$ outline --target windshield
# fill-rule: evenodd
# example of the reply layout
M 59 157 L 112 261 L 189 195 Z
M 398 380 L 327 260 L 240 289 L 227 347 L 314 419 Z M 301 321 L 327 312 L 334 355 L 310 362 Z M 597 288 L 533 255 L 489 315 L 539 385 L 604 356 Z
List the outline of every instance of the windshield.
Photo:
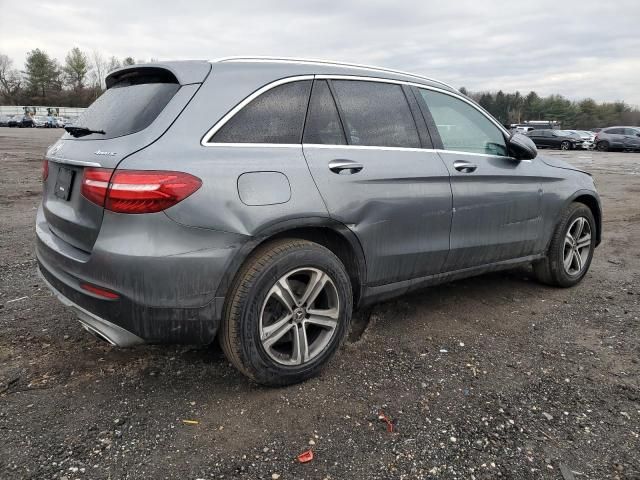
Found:
M 127 135 L 141 131 L 150 125 L 165 107 L 181 86 L 176 83 L 145 83 L 132 85 L 128 82 L 124 81 L 114 85 L 103 94 L 81 115 L 73 121 L 74 126 L 81 127 L 97 131 L 104 131 L 105 135 L 87 135 L 82 138 L 94 138 L 107 139 Z

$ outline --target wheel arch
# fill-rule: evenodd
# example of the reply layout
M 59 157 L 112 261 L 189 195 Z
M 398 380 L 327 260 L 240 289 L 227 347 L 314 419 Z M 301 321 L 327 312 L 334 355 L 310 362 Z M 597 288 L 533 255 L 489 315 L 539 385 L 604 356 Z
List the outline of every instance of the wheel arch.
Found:
M 366 263 L 364 253 L 361 245 L 355 234 L 345 225 L 330 218 L 312 217 L 313 218 L 293 219 L 273 224 L 260 230 L 236 252 L 221 280 L 216 293 L 216 297 L 225 297 L 242 266 L 253 252 L 262 245 L 273 240 L 285 238 L 299 238 L 317 243 L 331 250 L 344 264 L 351 281 L 354 298 L 354 310 L 358 305 L 362 296 L 363 287 L 366 281 Z
M 596 193 L 590 190 L 581 190 L 576 192 L 570 197 L 569 197 L 556 217 L 554 225 L 556 226 L 562 213 L 571 203 L 582 203 L 590 209 L 596 222 L 596 247 L 601 243 L 602 233 L 602 212 L 600 200 Z

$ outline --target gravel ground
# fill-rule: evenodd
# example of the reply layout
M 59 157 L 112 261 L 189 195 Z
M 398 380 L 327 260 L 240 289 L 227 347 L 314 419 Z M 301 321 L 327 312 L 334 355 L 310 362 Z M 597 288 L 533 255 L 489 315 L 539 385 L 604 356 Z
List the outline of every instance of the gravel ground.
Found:
M 604 238 L 584 283 L 572 289 L 552 289 L 535 283 L 527 269 L 489 275 L 432 288 L 372 308 L 368 327 L 350 340 L 319 378 L 285 389 L 266 389 L 250 383 L 227 363 L 217 348 L 147 346 L 130 349 L 113 348 L 87 334 L 38 279 L 34 257 L 34 216 L 39 201 L 41 160 L 44 149 L 60 135 L 60 131 L 0 128 L 0 402 L 0 478 L 77 479 L 155 478 L 348 479 L 530 479 L 640 479 L 640 274 L 640 153 L 551 152 L 594 173 L 604 204 Z M 295 456 L 311 447 L 315 458 L 301 465 Z M 380 410 L 393 421 L 392 433 L 378 417 Z

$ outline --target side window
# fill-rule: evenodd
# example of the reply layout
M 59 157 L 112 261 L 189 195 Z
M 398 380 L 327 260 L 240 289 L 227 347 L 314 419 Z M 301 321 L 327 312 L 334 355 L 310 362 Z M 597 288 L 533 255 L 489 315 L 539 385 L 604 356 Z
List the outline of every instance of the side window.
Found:
M 636 136 L 639 132 L 638 130 L 631 128 L 625 128 L 625 135 L 632 136 Z
M 253 100 L 235 115 L 217 131 L 210 141 L 224 143 L 262 143 L 295 144 L 301 143 L 303 126 L 312 82 L 311 80 L 303 80 L 279 85 L 265 92 Z
M 303 143 L 318 144 L 345 145 L 346 141 L 336 106 L 326 80 L 318 80 L 314 82 L 305 125 L 305 129 L 303 137 Z
M 400 85 L 377 82 L 353 80 L 332 80 L 343 118 L 345 132 L 350 145 L 420 148 L 420 142 L 417 129 L 406 98 Z
M 610 134 L 623 134 L 624 130 L 625 129 L 617 128 L 613 128 L 606 130 L 605 133 Z
M 471 153 L 486 154 L 504 156 L 508 155 L 504 137 L 502 131 L 483 114 L 472 106 L 461 100 L 446 94 L 424 89 L 419 89 L 421 94 L 424 99 L 435 122 L 445 150 L 454 150 Z

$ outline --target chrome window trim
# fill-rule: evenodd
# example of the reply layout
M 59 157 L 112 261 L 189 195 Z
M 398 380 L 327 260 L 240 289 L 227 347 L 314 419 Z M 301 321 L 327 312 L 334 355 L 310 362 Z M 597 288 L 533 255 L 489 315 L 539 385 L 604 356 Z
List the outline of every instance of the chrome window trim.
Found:
M 231 143 L 209 142 L 212 136 L 227 122 L 237 113 L 255 98 L 277 86 L 291 82 L 318 79 L 365 81 L 412 86 L 426 89 L 449 95 L 466 103 L 475 109 L 494 125 L 508 138 L 509 132 L 498 122 L 489 116 L 478 106 L 460 94 L 436 87 L 407 81 L 375 77 L 332 74 L 319 74 L 317 75 L 303 75 L 288 77 L 276 80 L 263 86 L 251 94 L 239 103 L 226 114 L 202 137 L 201 145 L 206 147 L 213 146 L 250 146 L 254 147 L 263 146 L 297 146 L 301 143 L 291 144 L 259 143 Z M 406 150 L 412 150 L 408 147 L 390 147 L 360 146 L 346 145 L 350 147 L 389 148 L 400 148 Z M 456 152 L 474 155 L 495 156 L 482 154 L 463 152 Z M 332 147 L 344 147 L 344 145 L 328 145 Z M 455 152 L 451 150 L 441 150 L 448 152 Z M 416 149 L 424 151 L 430 149 Z M 502 158 L 511 158 L 507 157 L 496 156 Z
M 397 74 L 425 80 L 437 83 L 445 86 L 457 92 L 459 90 L 451 85 L 439 80 L 409 72 L 393 69 L 368 65 L 317 59 L 309 59 L 290 57 L 258 56 L 230 56 L 209 60 L 212 63 L 237 62 L 252 62 L 275 63 L 310 65 L 322 65 L 350 67 L 373 71 Z
M 237 113 L 253 100 L 264 93 L 280 85 L 297 81 L 312 80 L 314 79 L 314 75 L 300 75 L 280 79 L 265 85 L 252 93 L 240 102 L 228 112 L 210 129 L 204 135 L 201 140 L 201 146 L 230 145 L 241 145 L 245 146 L 249 144 L 241 143 L 237 144 L 214 142 L 209 142 L 212 136 L 221 128 Z M 276 144 L 270 143 L 265 145 L 301 145 L 299 144 Z M 253 145 L 264 145 L 254 143 Z
M 492 158 L 509 159 L 514 159 L 514 157 L 490 154 L 476 153 L 463 151 L 439 149 L 425 148 L 397 147 L 372 146 L 350 145 L 315 144 L 309 143 L 302 143 L 303 148 L 332 149 L 372 150 L 395 151 L 412 151 L 419 152 L 442 153 L 460 155 L 468 155 Z M 529 159 L 527 162 L 531 162 Z
M 101 164 L 96 162 L 84 161 L 67 159 L 59 157 L 53 156 L 46 156 L 45 158 L 50 161 L 57 163 L 79 166 L 97 167 L 101 167 Z
M 437 152 L 437 150 L 423 148 L 401 147 L 376 146 L 364 145 L 341 145 L 325 144 L 303 143 L 303 148 L 334 149 L 366 150 L 400 151 L 430 152 Z

